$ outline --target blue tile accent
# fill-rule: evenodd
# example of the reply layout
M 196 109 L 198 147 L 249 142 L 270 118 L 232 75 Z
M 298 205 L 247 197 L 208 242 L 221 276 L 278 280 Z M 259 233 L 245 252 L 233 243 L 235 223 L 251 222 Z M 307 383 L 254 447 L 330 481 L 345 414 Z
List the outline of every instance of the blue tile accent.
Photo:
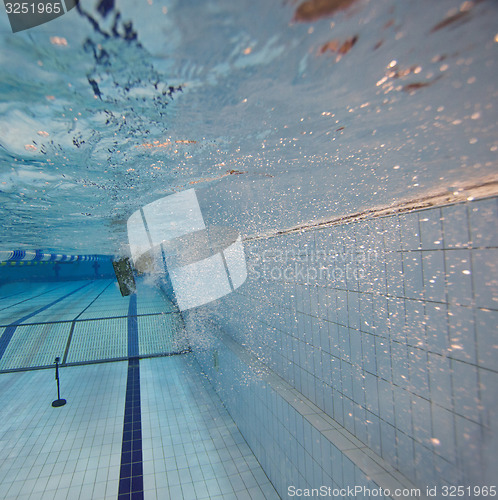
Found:
M 39 313 L 49 308 L 72 295 L 78 291 L 89 285 L 91 283 L 87 283 L 82 286 L 57 299 L 35 311 L 8 325 L 0 339 L 0 359 L 2 358 L 7 348 L 18 325 Z
M 129 360 L 126 394 L 121 461 L 118 499 L 143 499 L 143 466 L 141 420 L 139 358 L 133 358 Z
M 130 296 L 128 312 L 128 358 L 137 357 L 139 354 L 138 326 L 137 317 L 137 298 L 136 293 Z
M 144 496 L 143 489 L 143 466 L 142 443 L 140 384 L 138 331 L 137 314 L 137 299 L 134 293 L 130 298 L 128 313 L 128 370 L 124 416 L 123 436 L 118 500 L 143 500 Z

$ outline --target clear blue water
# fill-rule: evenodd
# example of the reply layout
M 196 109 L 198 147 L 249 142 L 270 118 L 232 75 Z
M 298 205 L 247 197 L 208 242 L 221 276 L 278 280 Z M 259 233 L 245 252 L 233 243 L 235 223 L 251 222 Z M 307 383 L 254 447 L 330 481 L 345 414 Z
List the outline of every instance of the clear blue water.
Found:
M 68 253 L 123 254 L 127 243 L 125 221 L 137 208 L 168 194 L 194 186 L 212 205 L 212 216 L 249 236 L 418 196 L 435 189 L 441 191 L 488 180 L 496 173 L 496 97 L 498 80 L 496 30 L 498 11 L 493 1 L 459 3 L 452 0 L 436 2 L 357 1 L 350 9 L 310 22 L 293 21 L 297 6 L 294 2 L 136 2 L 121 1 L 104 17 L 94 1 L 81 1 L 80 7 L 52 22 L 12 35 L 5 12 L 0 15 L 0 186 L 2 227 L 1 248 L 52 249 Z M 344 42 L 357 36 L 356 42 L 345 55 L 337 52 Z M 456 20 L 438 29 L 438 23 L 453 16 Z
M 498 5 L 495 1 L 405 0 L 218 0 L 200 1 L 168 0 L 80 1 L 79 6 L 50 23 L 14 34 L 0 6 L 0 370 L 1 407 L 0 440 L 9 454 L 0 464 L 0 498 L 53 498 L 55 488 L 61 498 L 114 498 L 121 489 L 144 486 L 151 498 L 275 499 L 295 480 L 300 486 L 387 484 L 395 478 L 408 485 L 480 484 L 494 480 L 498 374 L 496 359 L 498 118 Z M 155 273 L 137 279 L 137 293 L 122 298 L 110 263 L 112 258 L 131 255 L 126 223 L 134 213 L 140 222 L 136 245 L 147 231 L 143 208 L 160 199 L 194 188 L 205 224 L 241 236 L 247 261 L 247 279 L 241 257 L 231 261 L 240 279 L 214 300 L 182 312 L 158 287 Z M 99 255 L 99 260 L 13 265 L 1 262 L 11 249 L 70 255 Z M 53 425 L 50 401 L 40 399 L 54 384 L 51 370 L 55 354 L 63 360 L 69 402 Z M 361 277 L 324 278 L 314 257 L 324 250 L 336 266 L 357 265 L 366 273 Z M 191 264 L 197 252 L 185 237 L 187 250 L 174 258 Z M 66 440 L 61 455 L 45 442 L 45 435 Z M 284 275 L 304 263 L 316 276 Z M 193 272 L 184 274 L 204 292 L 204 282 Z M 158 226 L 179 222 L 154 212 Z M 104 402 L 97 413 L 92 398 L 94 389 Z M 371 250 L 374 260 L 360 263 L 358 257 Z M 254 273 L 270 261 L 269 275 Z M 28 386 L 21 403 L 16 389 Z M 229 271 L 225 254 L 218 268 Z

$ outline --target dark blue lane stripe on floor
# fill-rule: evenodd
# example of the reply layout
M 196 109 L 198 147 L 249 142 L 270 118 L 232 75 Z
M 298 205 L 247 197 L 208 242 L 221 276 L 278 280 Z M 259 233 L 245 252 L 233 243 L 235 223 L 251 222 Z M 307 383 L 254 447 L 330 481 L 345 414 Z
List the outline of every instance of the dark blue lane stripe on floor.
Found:
M 0 309 L 0 311 L 2 311 L 10 308 L 20 304 L 36 298 L 40 296 L 58 289 L 63 287 L 59 286 L 58 287 L 52 288 L 44 291 L 38 294 L 33 296 L 29 296 L 29 297 L 20 301 L 9 305 Z
M 143 467 L 141 421 L 140 377 L 138 351 L 138 325 L 136 319 L 137 303 L 135 293 L 130 298 L 128 314 L 128 352 L 129 356 L 124 418 L 122 449 L 118 500 L 143 500 L 144 496 L 143 489 Z
M 18 326 L 23 322 L 63 300 L 87 286 L 92 282 L 89 282 L 65 295 L 29 314 L 14 322 L 7 326 L 3 334 L 0 338 L 0 358 L 1 360 Z
M 128 358 L 137 357 L 139 354 L 138 330 L 137 311 L 137 298 L 135 294 L 132 294 L 130 297 L 128 313 Z
M 100 293 L 98 293 L 94 299 L 74 318 L 71 324 L 70 330 L 63 357 L 62 361 L 62 365 L 66 364 L 67 359 L 72 338 L 74 331 L 75 324 L 79 317 L 89 308 L 90 308 L 93 303 L 97 301 L 97 300 L 108 288 L 112 284 L 111 280 L 102 290 Z
M 0 297 L 0 301 L 6 299 L 25 293 L 27 293 L 26 291 L 23 291 L 15 293 L 11 294 L 9 294 Z

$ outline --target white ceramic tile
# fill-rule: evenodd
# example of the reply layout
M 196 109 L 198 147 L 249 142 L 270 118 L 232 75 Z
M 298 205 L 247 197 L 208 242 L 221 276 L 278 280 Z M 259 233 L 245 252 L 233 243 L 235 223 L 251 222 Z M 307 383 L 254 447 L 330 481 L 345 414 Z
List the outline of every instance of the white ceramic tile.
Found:
M 359 293 L 350 291 L 347 295 L 347 307 L 348 321 L 347 323 L 350 328 L 360 329 L 360 316 Z
M 483 481 L 483 473 L 485 469 L 480 451 L 483 449 L 483 429 L 479 424 L 455 414 L 455 426 L 456 444 L 459 456 L 459 460 L 462 460 L 466 465 L 465 469 L 461 470 L 459 476 L 459 480 L 465 483 L 470 482 L 474 478 Z M 485 467 L 489 467 L 488 463 Z
M 335 294 L 336 296 L 336 302 L 337 320 L 338 324 L 348 326 L 348 320 L 347 297 L 347 292 L 340 290 L 336 290 Z
M 427 447 L 431 447 L 431 440 L 433 432 L 432 430 L 431 415 L 431 405 L 428 399 L 423 398 L 413 394 L 411 396 L 411 402 L 414 438 L 417 442 Z
M 392 425 L 395 425 L 394 410 L 393 388 L 391 384 L 387 382 L 380 378 L 378 381 L 379 413 L 380 418 Z
M 378 381 L 377 377 L 367 372 L 365 374 L 365 387 L 366 407 L 370 412 L 376 415 L 379 415 L 379 404 L 378 385 Z
M 456 460 L 456 445 L 455 424 L 454 426 L 455 417 L 453 413 L 433 402 L 431 406 L 432 414 L 432 434 L 431 439 L 434 452 L 454 464 Z
M 498 371 L 498 331 L 496 327 L 498 324 L 498 311 L 490 310 L 476 309 L 475 313 L 476 315 L 477 350 L 478 364 L 492 370 Z
M 422 267 L 422 252 L 407 252 L 403 254 L 403 272 L 405 296 L 414 299 L 420 299 L 424 297 L 424 283 Z
M 359 296 L 360 330 L 364 332 L 373 333 L 375 330 L 373 314 L 373 299 L 371 294 L 361 293 Z
M 393 341 L 390 346 L 393 380 L 396 385 L 400 387 L 407 387 L 410 381 L 408 350 L 405 344 Z
M 362 343 L 363 365 L 363 369 L 372 374 L 377 374 L 377 370 L 376 341 L 376 337 L 367 333 L 362 334 Z
M 444 244 L 445 248 L 468 248 L 471 242 L 468 215 L 468 206 L 464 203 L 442 207 L 443 220 Z
M 146 417 L 151 410 L 155 412 L 170 405 L 175 409 L 175 414 L 183 414 L 187 416 L 186 421 L 178 420 L 175 428 L 161 427 L 153 431 L 160 433 L 162 442 L 167 444 L 169 435 L 173 439 L 178 431 L 183 438 L 182 448 L 187 454 L 183 455 L 177 453 L 173 467 L 178 468 L 183 497 L 187 499 L 193 490 L 198 498 L 209 498 L 209 488 L 205 482 L 195 481 L 201 474 L 194 471 L 203 469 L 202 463 L 221 463 L 231 479 L 219 486 L 226 493 L 237 491 L 244 491 L 256 485 L 252 482 L 246 486 L 238 470 L 259 470 L 259 466 L 255 460 L 252 469 L 248 467 L 236 442 L 244 443 L 242 439 L 219 400 L 206 383 L 201 381 L 191 365 L 192 361 L 186 362 L 181 357 L 141 360 L 141 377 L 143 390 L 148 397 L 144 402 L 142 409 L 143 427 L 143 438 L 152 433 L 152 428 L 148 427 Z M 164 372 L 170 380 L 166 391 L 156 374 Z M 222 421 L 212 428 L 212 412 L 231 426 L 225 428 Z M 211 443 L 211 452 L 205 447 L 196 447 L 199 437 L 206 443 Z M 223 441 L 213 440 L 220 433 L 224 434 Z M 246 449 L 242 448 L 249 458 L 253 455 Z M 213 406 L 211 410 L 204 404 L 208 402 Z M 216 475 L 212 478 L 210 473 L 206 478 L 219 479 Z M 190 386 L 185 384 L 185 380 L 189 381 Z M 211 480 L 211 490 L 214 484 Z M 236 466 L 238 460 L 242 461 Z
M 425 348 L 426 344 L 426 331 L 425 326 L 426 322 L 425 307 L 424 302 L 415 300 L 405 300 L 405 316 L 406 314 L 404 331 L 406 336 L 407 345 L 415 346 L 421 348 Z
M 436 208 L 434 209 L 426 210 L 419 212 L 419 220 L 421 240 L 421 248 L 425 250 L 439 249 L 443 247 L 442 218 L 441 209 Z
M 448 314 L 449 322 L 450 357 L 462 360 L 476 365 L 476 339 L 474 315 L 474 309 L 468 307 L 464 307 L 456 305 L 450 305 Z
M 448 357 L 433 353 L 428 353 L 428 361 L 431 399 L 441 406 L 448 409 L 452 409 L 453 405 L 452 398 L 451 368 L 450 361 Z
M 398 298 L 390 298 L 388 302 L 388 312 L 390 336 L 392 340 L 397 340 L 395 341 L 406 343 L 405 322 L 406 316 L 404 299 Z
M 391 356 L 390 341 L 381 337 L 376 337 L 376 358 L 377 370 L 378 376 L 388 381 L 392 381 L 392 369 Z
M 415 250 L 419 249 L 421 245 L 420 238 L 420 231 L 419 227 L 418 214 L 415 212 L 407 214 L 403 214 L 399 216 L 399 220 L 401 237 L 401 248 L 404 250 Z
M 412 438 L 402 432 L 398 431 L 396 433 L 396 438 L 398 461 L 398 466 L 401 473 L 413 481 L 416 480 L 415 465 L 414 442 Z
M 464 362 L 451 359 L 453 395 L 455 408 L 455 412 L 474 421 L 479 421 L 479 407 L 480 403 L 478 389 L 478 375 L 477 367 Z
M 411 392 L 427 399 L 430 399 L 429 382 L 429 373 L 427 352 L 423 349 L 415 348 L 410 348 L 408 351 L 409 377 L 409 382 L 408 387 Z
M 446 302 L 446 275 L 444 259 L 444 252 L 440 251 L 428 251 L 422 253 L 423 276 L 425 288 L 425 296 L 426 300 L 441 302 Z
M 387 252 L 395 251 L 399 251 L 401 248 L 401 236 L 400 225 L 398 215 L 392 215 L 394 216 L 386 217 L 381 219 L 381 223 L 383 230 L 383 235 L 385 248 Z
M 473 281 L 476 306 L 493 309 L 498 309 L 498 248 L 490 248 L 481 250 L 473 250 L 472 256 Z
M 397 429 L 399 429 L 408 436 L 413 436 L 412 412 L 411 403 L 411 396 L 409 392 L 397 386 L 393 386 L 394 403 L 395 413 L 395 420 Z
M 387 281 L 387 294 L 400 297 L 404 296 L 404 285 L 403 262 L 403 254 L 399 252 L 391 252 L 385 254 L 386 275 Z
M 426 321 L 426 330 L 428 350 L 439 354 L 446 355 L 448 354 L 450 349 L 448 325 L 448 306 L 444 304 L 425 303 Z
M 472 287 L 472 270 L 471 253 L 467 250 L 447 250 L 445 253 L 445 263 L 448 298 L 449 302 L 464 305 L 472 305 L 473 300 Z
M 437 481 L 437 474 L 434 468 L 434 455 L 431 449 L 427 448 L 416 441 L 414 442 L 415 464 L 415 477 L 417 481 L 417 484 L 426 484 L 434 485 Z
M 474 247 L 498 247 L 498 200 L 494 198 L 484 200 L 476 201 L 470 205 L 470 223 L 472 239 L 472 243 Z
M 349 339 L 350 359 L 350 363 L 361 366 L 363 358 L 362 347 L 362 333 L 356 330 L 349 328 Z
M 126 377 L 126 363 L 113 363 L 108 365 L 98 365 L 60 369 L 62 395 L 68 402 L 63 408 L 52 408 L 50 404 L 56 394 L 52 371 L 22 372 L 0 376 L 0 384 L 10 384 L 17 379 L 24 387 L 23 394 L 24 402 L 22 412 L 10 403 L 1 405 L 5 410 L 16 412 L 15 418 L 9 418 L 9 433 L 17 442 L 21 433 L 31 445 L 30 455 L 16 455 L 20 463 L 40 463 L 41 467 L 28 467 L 23 482 L 25 490 L 32 488 L 29 493 L 43 496 L 44 492 L 58 489 L 62 491 L 77 483 L 90 490 L 91 497 L 97 472 L 82 450 L 91 449 L 102 428 L 112 419 L 114 414 L 123 414 Z M 67 461 L 70 450 L 66 453 L 58 451 L 67 436 L 75 432 L 75 424 L 83 433 L 83 440 L 80 445 L 81 451 L 72 465 L 81 472 L 66 472 Z M 17 401 L 20 395 L 4 389 L 1 394 L 5 402 L 14 396 Z M 122 419 L 116 438 L 120 450 L 122 437 Z M 53 442 L 54 452 L 44 453 L 45 446 Z M 100 488 L 97 493 L 97 497 L 102 497 Z M 92 422 L 99 422 L 99 426 L 93 425 Z M 33 456 L 36 448 L 39 454 Z M 99 401 L 98 407 L 94 402 Z
M 381 435 L 380 425 L 380 421 L 379 417 L 375 414 L 371 413 L 367 411 L 367 442 L 368 446 L 373 452 L 379 456 L 383 455 L 382 454 Z

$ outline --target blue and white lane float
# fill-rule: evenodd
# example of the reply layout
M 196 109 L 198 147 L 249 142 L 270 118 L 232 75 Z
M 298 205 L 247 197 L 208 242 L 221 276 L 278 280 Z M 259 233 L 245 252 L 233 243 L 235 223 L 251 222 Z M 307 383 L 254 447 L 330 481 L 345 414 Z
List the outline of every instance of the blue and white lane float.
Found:
M 71 255 L 67 254 L 45 253 L 39 250 L 30 251 L 20 250 L 11 250 L 4 251 L 0 250 L 0 265 L 32 264 L 39 263 L 63 262 L 102 261 L 112 261 L 114 256 L 102 255 Z

